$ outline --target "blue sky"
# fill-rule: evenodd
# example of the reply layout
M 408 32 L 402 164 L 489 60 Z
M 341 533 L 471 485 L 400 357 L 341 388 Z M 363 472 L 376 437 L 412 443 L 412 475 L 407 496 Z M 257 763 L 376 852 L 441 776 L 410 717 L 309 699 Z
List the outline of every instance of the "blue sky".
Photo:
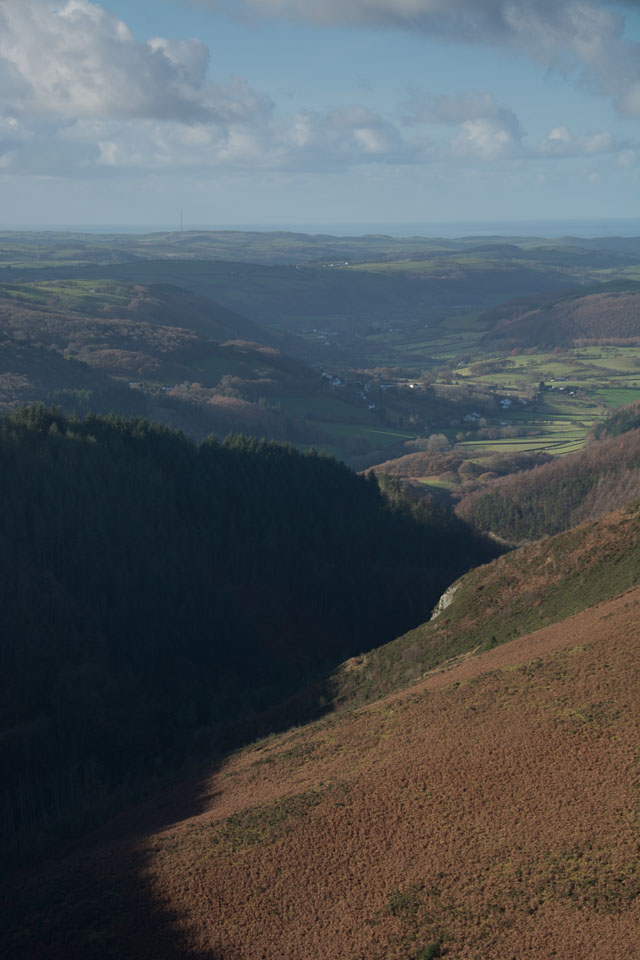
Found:
M 164 224 L 176 221 L 182 208 L 186 225 L 347 222 L 584 219 L 638 216 L 640 201 L 640 7 L 637 2 L 613 3 L 597 0 L 371 0 L 89 0 L 0 0 L 0 186 L 4 224 Z

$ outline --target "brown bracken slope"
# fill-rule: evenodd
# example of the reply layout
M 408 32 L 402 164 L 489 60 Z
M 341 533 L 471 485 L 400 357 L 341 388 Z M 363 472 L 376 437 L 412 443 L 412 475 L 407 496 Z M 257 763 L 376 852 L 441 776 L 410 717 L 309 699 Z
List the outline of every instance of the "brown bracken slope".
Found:
M 485 346 L 537 347 L 578 346 L 590 343 L 637 343 L 640 335 L 640 293 L 635 289 L 612 292 L 596 292 L 581 296 L 572 291 L 568 296 L 528 298 L 504 304 L 482 315 L 481 321 L 487 323 L 495 322 L 496 326 L 483 337 L 482 342 Z
M 162 812 L 156 807 L 141 840 L 134 819 L 105 830 L 86 845 L 11 883 L 9 945 L 11 957 L 196 957 L 202 960 L 415 960 L 439 955 L 457 960 L 597 960 L 629 960 L 640 956 L 640 668 L 639 641 L 640 587 L 579 614 L 428 676 L 418 684 L 361 709 L 336 715 L 246 748 L 191 789 L 189 810 L 180 795 Z

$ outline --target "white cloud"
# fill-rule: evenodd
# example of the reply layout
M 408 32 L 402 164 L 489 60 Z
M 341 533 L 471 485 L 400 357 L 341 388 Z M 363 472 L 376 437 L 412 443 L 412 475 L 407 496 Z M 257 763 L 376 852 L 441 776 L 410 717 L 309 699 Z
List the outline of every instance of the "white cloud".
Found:
M 238 77 L 222 85 L 208 80 L 209 52 L 200 41 L 157 38 L 138 43 L 125 23 L 92 0 L 20 0 L 0 0 L 0 165 L 2 172 L 43 176 L 109 177 L 157 172 L 187 172 L 203 176 L 230 170 L 340 171 L 356 167 L 374 169 L 384 165 L 493 165 L 511 158 L 567 157 L 617 152 L 620 167 L 632 166 L 636 143 L 615 143 L 608 132 L 573 137 L 565 127 L 556 127 L 535 147 L 527 146 L 516 114 L 486 91 L 471 90 L 453 95 L 435 95 L 414 90 L 401 109 L 398 123 L 358 103 L 326 110 L 301 110 L 289 116 L 278 113 L 270 98 Z M 421 17 L 427 6 L 442 13 L 446 5 L 417 0 L 401 0 L 394 6 L 395 16 L 407 16 L 410 9 Z M 347 9 L 388 11 L 387 0 L 360 4 L 347 0 Z M 468 0 L 448 0 L 447 8 L 454 19 L 468 9 Z M 448 137 L 430 138 L 423 128 L 431 125 L 452 127 Z M 328 0 L 327 11 L 334 10 L 333 0 Z
M 560 126 L 552 129 L 538 145 L 538 152 L 544 156 L 590 156 L 605 153 L 610 153 L 620 149 L 620 145 L 616 144 L 610 132 L 606 131 L 589 134 L 579 137 L 573 137 L 566 126 Z
M 487 118 L 500 120 L 505 128 L 509 128 L 514 135 L 519 135 L 519 122 L 513 111 L 508 107 L 498 104 L 490 93 L 476 90 L 467 91 L 454 95 L 435 95 L 414 89 L 410 91 L 410 97 L 405 105 L 406 123 L 430 123 L 459 124 L 471 119 Z
M 340 160 L 354 162 L 365 160 L 378 160 L 385 161 L 403 159 L 408 149 L 398 129 L 378 114 L 362 106 L 355 105 L 327 111 L 307 111 L 298 113 L 289 124 L 284 124 L 280 132 L 285 144 L 291 148 L 300 150 L 310 161 L 312 153 L 317 161 L 331 164 Z
M 78 146 L 78 155 L 86 166 L 87 150 L 95 163 L 105 170 L 196 170 L 202 174 L 215 169 L 310 170 L 332 170 L 370 163 L 407 162 L 413 155 L 411 146 L 407 145 L 396 128 L 377 114 L 359 106 L 324 112 L 300 112 L 289 118 L 264 117 L 262 122 L 226 124 L 216 123 L 183 125 L 176 121 L 161 123 L 151 120 L 124 123 L 111 120 L 80 120 L 66 128 L 62 135 L 65 140 Z
M 520 141 L 515 137 L 497 121 L 485 117 L 473 120 L 467 120 L 461 126 L 460 131 L 451 144 L 453 156 L 470 157 L 492 160 L 519 152 Z
M 624 17 L 603 0 L 442 0 L 291 0 L 207 0 L 216 9 L 237 9 L 238 1 L 248 10 L 262 16 L 294 19 L 324 25 L 405 29 L 458 42 L 508 47 L 524 52 L 546 65 L 567 73 L 578 71 L 587 84 L 611 97 L 621 113 L 634 116 L 640 115 L 640 45 L 624 38 Z M 638 6 L 631 0 L 627 0 L 629 6 Z
M 25 172 L 84 173 L 93 168 L 103 175 L 121 170 L 201 169 L 226 167 L 334 169 L 360 163 L 402 161 L 409 149 L 394 125 L 372 111 L 358 105 L 322 112 L 305 111 L 288 118 L 276 118 L 273 101 L 238 77 L 223 85 L 207 81 L 209 50 L 198 40 L 173 40 L 157 37 L 139 44 L 125 23 L 91 0 L 33 0 L 0 0 L 0 77 L 5 117 L 0 119 L 0 151 L 6 165 Z M 24 148 L 25 137 L 31 140 L 29 151 Z
M 617 159 L 618 165 L 624 168 L 629 168 L 636 165 L 638 161 L 638 151 L 631 149 L 622 149 L 618 155 Z
M 0 156 L 7 156 L 4 166 L 16 174 L 68 176 L 119 176 L 125 174 L 142 175 L 155 172 L 197 173 L 200 177 L 231 170 L 277 170 L 338 171 L 361 165 L 413 162 L 417 160 L 416 147 L 405 141 L 394 126 L 379 115 L 358 106 L 325 112 L 307 111 L 283 118 L 268 115 L 245 122 L 216 122 L 184 124 L 177 120 L 80 118 L 63 124 L 43 123 L 34 124 L 20 135 L 0 117 Z
M 405 122 L 409 124 L 440 124 L 458 126 L 460 130 L 450 145 L 452 155 L 459 158 L 495 159 L 517 153 L 521 149 L 522 131 L 518 118 L 509 107 L 498 104 L 490 93 L 472 90 L 455 95 L 435 95 L 413 90 L 405 106 Z
M 638 142 L 629 140 L 625 141 L 616 140 L 609 131 L 601 131 L 589 133 L 581 136 L 574 136 L 567 126 L 556 126 L 543 139 L 539 141 L 535 149 L 530 152 L 530 156 L 541 158 L 580 158 L 593 159 L 599 156 L 608 155 L 615 155 L 615 161 L 619 168 L 627 169 L 635 166 L 638 159 Z
M 136 42 L 128 27 L 114 15 L 88 0 L 63 0 L 57 5 L 46 0 L 0 0 L 0 78 L 4 102 L 15 115 L 48 117 L 53 116 L 135 117 L 178 118 L 186 121 L 204 118 L 215 111 L 215 102 L 207 102 L 203 89 L 208 62 L 208 49 L 199 40 L 184 40 L 179 43 L 158 39 L 145 43 Z

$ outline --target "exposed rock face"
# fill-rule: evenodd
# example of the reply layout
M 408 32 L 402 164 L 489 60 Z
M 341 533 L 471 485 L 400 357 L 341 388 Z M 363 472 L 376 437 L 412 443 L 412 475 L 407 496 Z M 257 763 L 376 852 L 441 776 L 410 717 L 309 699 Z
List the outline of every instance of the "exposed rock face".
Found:
M 460 583 L 456 582 L 448 588 L 440 598 L 432 613 L 431 620 L 436 619 L 451 604 L 460 585 Z

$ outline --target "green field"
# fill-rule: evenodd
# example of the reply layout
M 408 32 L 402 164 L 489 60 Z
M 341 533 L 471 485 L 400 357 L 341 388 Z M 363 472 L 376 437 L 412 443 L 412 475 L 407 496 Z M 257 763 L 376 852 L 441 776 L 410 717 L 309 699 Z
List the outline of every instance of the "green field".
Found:
M 10 283 L 2 286 L 2 296 L 10 295 L 15 302 L 62 310 L 69 310 L 88 313 L 92 315 L 101 311 L 105 306 L 116 307 L 125 307 L 129 302 L 131 295 L 130 289 L 123 283 L 112 280 L 88 280 L 66 279 L 60 280 L 22 283 Z
M 469 365 L 456 371 L 461 380 L 495 387 L 503 396 L 512 396 L 515 409 L 504 411 L 504 421 L 541 429 L 541 436 L 517 440 L 520 449 L 543 450 L 559 455 L 577 449 L 594 422 L 603 418 L 612 410 L 640 399 L 640 379 L 638 367 L 638 349 L 634 347 L 594 347 L 567 351 L 561 359 L 551 354 L 535 354 L 504 358 L 514 365 L 504 371 L 474 376 Z M 519 399 L 530 385 L 543 382 L 546 388 L 534 404 L 523 409 Z M 482 448 L 500 449 L 514 441 L 482 441 Z
M 537 454 L 544 453 L 557 458 L 580 450 L 590 429 L 618 407 L 640 400 L 640 377 L 639 348 L 623 346 L 605 346 L 564 350 L 560 356 L 556 353 L 525 353 L 503 356 L 487 356 L 472 350 L 473 361 L 468 359 L 460 366 L 453 355 L 442 371 L 443 358 L 434 359 L 431 371 L 441 394 L 454 396 L 463 388 L 479 387 L 491 396 L 510 401 L 509 405 L 482 419 L 483 427 L 473 426 L 459 430 L 455 425 L 445 431 L 452 446 L 451 450 L 482 469 L 483 463 L 493 455 Z M 417 479 L 436 494 L 445 490 L 455 493 L 464 489 L 467 480 L 456 473 L 447 472 L 441 476 L 428 475 Z M 483 364 L 491 364 L 499 369 L 484 369 Z M 508 435 L 510 431 L 527 435 Z
M 601 401 L 604 405 L 613 410 L 620 406 L 629 404 L 640 398 L 640 386 L 631 388 L 632 387 L 604 387 L 594 391 L 593 396 Z

